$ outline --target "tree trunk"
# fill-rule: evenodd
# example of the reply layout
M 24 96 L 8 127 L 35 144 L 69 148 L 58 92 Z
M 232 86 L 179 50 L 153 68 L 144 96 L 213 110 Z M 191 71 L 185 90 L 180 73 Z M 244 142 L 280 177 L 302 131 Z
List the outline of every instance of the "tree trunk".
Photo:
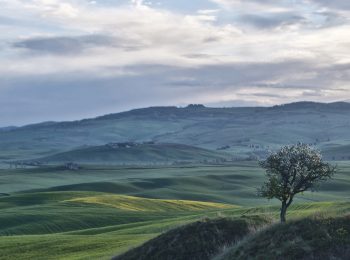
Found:
M 287 205 L 286 201 L 282 201 L 282 205 L 280 215 L 280 219 L 281 223 L 285 223 L 286 221 L 286 217 Z

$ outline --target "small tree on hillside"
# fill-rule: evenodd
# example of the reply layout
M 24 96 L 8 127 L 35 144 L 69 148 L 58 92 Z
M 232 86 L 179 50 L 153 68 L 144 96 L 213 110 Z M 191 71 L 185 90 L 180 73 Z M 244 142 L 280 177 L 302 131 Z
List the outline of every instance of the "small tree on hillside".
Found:
M 275 198 L 281 201 L 282 204 L 280 214 L 280 221 L 285 223 L 287 210 L 293 201 L 295 195 L 303 192 L 307 190 L 314 190 L 316 186 L 319 182 L 328 180 L 334 175 L 336 168 L 327 163 L 324 162 L 320 153 L 316 150 L 305 144 L 298 144 L 291 146 L 286 146 L 276 152 L 271 154 L 266 160 L 260 162 L 260 166 L 266 170 L 266 176 L 268 180 L 263 185 L 258 191 L 259 195 L 266 198 L 271 199 Z

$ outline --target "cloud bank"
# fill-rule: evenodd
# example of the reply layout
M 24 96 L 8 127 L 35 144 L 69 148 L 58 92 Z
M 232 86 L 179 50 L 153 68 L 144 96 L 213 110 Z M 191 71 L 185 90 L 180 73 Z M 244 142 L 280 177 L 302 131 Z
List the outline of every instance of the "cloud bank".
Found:
M 139 107 L 155 105 L 185 105 L 185 103 L 269 105 L 304 100 L 322 101 L 327 102 L 350 99 L 349 83 L 350 75 L 350 5 L 345 1 L 302 0 L 291 1 L 253 0 L 156 1 L 78 0 L 0 0 L 0 77 L 0 125 L 24 124 L 38 121 L 75 119 Z

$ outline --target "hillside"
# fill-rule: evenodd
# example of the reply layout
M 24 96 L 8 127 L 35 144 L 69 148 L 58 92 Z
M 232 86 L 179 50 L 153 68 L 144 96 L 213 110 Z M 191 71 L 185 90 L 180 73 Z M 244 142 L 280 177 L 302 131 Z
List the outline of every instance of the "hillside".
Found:
M 350 215 L 333 218 L 316 218 L 312 216 L 290 222 L 286 224 L 276 224 L 268 226 L 268 220 L 257 217 L 249 219 L 215 219 L 195 222 L 169 231 L 151 240 L 140 246 L 112 259 L 115 260 L 145 260 L 149 259 L 160 260 L 180 260 L 184 259 L 203 260 L 213 259 L 218 260 L 271 259 L 277 260 L 288 259 L 292 260 L 301 259 L 332 259 L 347 260 L 350 253 Z M 259 227 L 266 226 L 262 231 L 256 231 Z
M 0 196 L 0 243 L 1 259 L 36 259 L 40 260 L 79 259 L 109 259 L 141 245 L 152 239 L 159 242 L 156 237 L 160 236 L 174 242 L 174 248 L 178 248 L 179 242 L 193 245 L 182 249 L 193 250 L 200 249 L 201 254 L 213 255 L 230 246 L 231 242 L 245 235 L 248 227 L 249 232 L 266 223 L 265 219 L 277 219 L 280 206 L 277 201 L 269 201 L 256 197 L 256 189 L 264 180 L 261 169 L 253 162 L 237 162 L 235 166 L 208 165 L 204 166 L 150 167 L 122 167 L 88 166 L 76 171 L 65 170 L 60 167 L 48 167 L 0 170 L 0 186 L 2 194 Z M 303 196 L 299 196 L 288 212 L 288 220 L 307 217 L 313 214 L 339 216 L 350 211 L 349 196 L 349 163 L 340 162 L 339 171 L 334 180 L 321 186 L 319 192 L 315 193 L 306 192 Z M 171 230 L 178 233 L 180 227 L 182 235 L 172 240 L 167 231 Z M 169 247 L 164 246 L 158 253 L 165 255 Z M 156 250 L 151 250 L 150 254 L 156 254 Z M 221 221 L 223 217 L 230 221 Z M 180 254 L 185 251 L 175 250 Z
M 169 107 L 154 107 L 134 110 L 126 112 L 108 115 L 92 119 L 70 122 L 49 122 L 10 129 L 6 131 L 0 131 L 0 160 L 20 160 L 47 156 L 85 146 L 98 146 L 113 142 L 138 142 L 151 141 L 163 143 L 180 143 L 210 149 L 224 149 L 237 157 L 255 154 L 266 154 L 267 150 L 289 143 L 302 142 L 314 144 L 321 149 L 331 147 L 335 149 L 342 146 L 350 145 L 350 103 L 334 103 L 328 104 L 304 102 L 280 106 L 268 107 L 225 108 L 209 108 L 201 106 L 190 106 L 185 108 Z
M 250 237 L 234 247 L 221 257 L 218 257 L 216 260 L 273 259 L 299 259 L 303 260 L 312 259 L 337 259 L 344 260 L 349 259 L 350 253 L 350 216 L 332 218 L 307 218 L 297 221 L 293 221 L 283 225 L 279 224 L 271 227 Z
M 31 235 L 50 234 L 74 231 L 81 232 L 94 228 L 101 228 L 103 227 L 112 229 L 116 225 L 137 224 L 144 225 L 157 224 L 161 225 L 162 221 L 174 221 L 176 217 L 183 222 L 187 221 L 183 217 L 197 218 L 203 214 L 207 214 L 213 212 L 227 210 L 236 210 L 241 208 L 236 206 L 227 204 L 198 201 L 182 200 L 174 200 L 154 199 L 97 192 L 37 192 L 33 193 L 24 193 L 0 197 L 0 236 L 15 235 Z M 115 231 L 120 230 L 116 226 Z
M 209 219 L 196 222 L 169 231 L 147 242 L 143 245 L 126 253 L 116 257 L 112 260 L 146 260 L 150 259 L 159 260 L 180 260 L 184 259 L 199 260 L 209 260 L 224 247 L 232 244 L 246 236 L 254 229 L 260 225 L 266 224 L 268 221 L 264 219 L 258 218 L 254 221 L 250 220 L 240 219 L 235 220 L 222 218 L 223 219 Z
M 332 144 L 334 145 L 329 145 L 325 146 L 322 152 L 323 156 L 327 159 L 332 160 L 350 160 L 350 145 L 336 145 Z
M 262 169 L 254 162 L 236 162 L 229 165 L 210 165 L 144 166 L 138 168 L 134 166 L 102 166 L 88 165 L 78 170 L 68 170 L 60 166 L 20 169 L 0 169 L 0 187 L 1 193 L 11 194 L 29 190 L 31 192 L 35 191 L 60 192 L 75 191 L 86 192 L 108 192 L 114 194 L 161 199 L 196 200 L 226 203 L 243 206 L 251 206 L 278 203 L 274 200 L 269 201 L 256 196 L 256 189 L 261 186 L 265 179 Z M 321 185 L 317 192 L 306 192 L 302 196 L 298 196 L 297 201 L 302 202 L 335 201 L 350 200 L 350 163 L 339 162 L 338 171 L 334 179 Z
M 48 164 L 60 164 L 70 162 L 89 164 L 106 164 L 110 165 L 125 164 L 135 164 L 170 163 L 181 162 L 202 162 L 206 161 L 213 162 L 217 160 L 224 160 L 230 158 L 228 154 L 221 152 L 212 151 L 187 145 L 164 143 L 142 143 L 142 144 L 128 142 L 130 143 L 112 143 L 100 146 L 85 147 L 66 152 L 56 154 L 51 156 L 36 159 L 33 161 Z

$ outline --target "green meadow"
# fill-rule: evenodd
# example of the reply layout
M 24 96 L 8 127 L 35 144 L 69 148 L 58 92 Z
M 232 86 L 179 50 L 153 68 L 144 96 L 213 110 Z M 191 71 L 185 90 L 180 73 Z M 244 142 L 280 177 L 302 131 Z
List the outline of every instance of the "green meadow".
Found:
M 133 248 L 170 229 L 205 218 L 215 218 L 220 217 L 239 218 L 247 216 L 264 216 L 277 220 L 279 207 L 277 201 L 267 201 L 256 196 L 256 189 L 264 180 L 263 172 L 255 162 L 239 162 L 229 165 L 166 167 L 128 167 L 86 166 L 76 171 L 70 171 L 57 167 L 0 170 L 0 259 L 107 259 Z M 299 197 L 288 213 L 288 218 L 300 218 L 316 214 L 328 216 L 342 215 L 350 212 L 350 162 L 339 162 L 338 173 L 333 180 L 320 186 L 318 192 L 307 192 Z

